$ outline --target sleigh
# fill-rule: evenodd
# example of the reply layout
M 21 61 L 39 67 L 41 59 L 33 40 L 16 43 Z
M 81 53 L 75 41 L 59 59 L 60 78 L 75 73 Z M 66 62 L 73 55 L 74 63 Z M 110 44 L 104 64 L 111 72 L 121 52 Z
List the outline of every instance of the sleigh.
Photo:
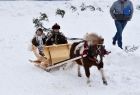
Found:
M 61 67 L 66 64 L 67 64 L 70 59 L 69 54 L 70 56 L 70 49 L 71 45 L 69 44 L 59 44 L 61 45 L 57 45 L 45 46 L 44 49 L 43 54 L 44 52 L 44 57 L 39 58 L 40 62 L 41 60 L 41 66 L 39 62 L 39 66 L 38 64 L 37 66 L 42 68 L 42 63 L 43 65 L 43 69 L 46 71 L 50 71 L 57 68 Z

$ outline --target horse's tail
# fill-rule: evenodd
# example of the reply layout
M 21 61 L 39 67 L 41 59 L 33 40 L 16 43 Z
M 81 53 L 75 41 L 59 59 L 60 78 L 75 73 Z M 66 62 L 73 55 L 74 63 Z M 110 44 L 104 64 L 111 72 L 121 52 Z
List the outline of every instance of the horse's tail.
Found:
M 70 58 L 73 58 L 75 54 L 74 53 L 76 46 L 80 43 L 82 42 L 76 42 L 72 44 L 70 51 Z

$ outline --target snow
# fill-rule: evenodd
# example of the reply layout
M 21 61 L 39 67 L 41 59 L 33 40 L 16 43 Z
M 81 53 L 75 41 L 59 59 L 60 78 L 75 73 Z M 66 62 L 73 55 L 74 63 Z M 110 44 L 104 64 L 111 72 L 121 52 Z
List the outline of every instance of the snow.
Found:
M 0 37 L 0 55 L 1 53 L 0 62 L 0 94 L 3 95 L 57 95 L 55 94 L 62 95 L 115 95 L 140 95 L 140 90 L 139 92 L 140 84 L 140 74 L 139 70 L 140 64 L 140 49 L 132 53 L 127 53 L 112 45 L 112 38 L 115 32 L 115 26 L 113 21 L 109 13 L 109 7 L 115 0 L 83 0 L 76 0 L 74 1 L 68 1 L 67 3 L 64 1 L 59 2 L 57 1 L 50 2 L 40 1 L 4 1 L 0 2 Z M 45 25 L 47 28 L 52 26 L 56 22 L 62 26 L 61 30 L 66 36 L 71 37 L 83 37 L 85 33 L 90 32 L 95 32 L 99 34 L 105 38 L 105 44 L 106 48 L 112 52 L 110 55 L 105 57 L 105 72 L 109 85 L 105 87 L 102 83 L 100 75 L 96 67 L 91 67 L 91 88 L 86 83 L 86 79 L 83 68 L 82 71 L 83 78 L 77 77 L 77 72 L 76 67 L 66 70 L 61 70 L 49 73 L 42 70 L 36 67 L 32 64 L 28 62 L 28 59 L 32 59 L 36 57 L 27 49 L 34 34 L 35 29 L 32 21 L 33 17 L 38 17 L 40 12 L 46 12 L 49 18 L 49 22 Z M 123 39 L 124 45 L 133 45 L 140 46 L 139 29 L 140 31 L 139 22 L 139 15 L 140 11 L 135 9 L 138 3 L 139 5 L 139 0 L 133 0 L 135 10 L 133 18 L 127 25 L 124 31 L 123 35 Z M 80 11 L 79 7 L 82 3 L 83 2 L 87 4 L 93 4 L 97 7 L 101 7 L 104 12 L 100 12 L 98 11 L 92 12 L 88 10 L 84 12 Z M 55 15 L 55 11 L 58 7 L 66 10 L 66 14 L 64 18 Z M 78 12 L 72 12 L 69 8 L 69 3 L 78 7 Z M 79 15 L 76 13 L 79 12 Z

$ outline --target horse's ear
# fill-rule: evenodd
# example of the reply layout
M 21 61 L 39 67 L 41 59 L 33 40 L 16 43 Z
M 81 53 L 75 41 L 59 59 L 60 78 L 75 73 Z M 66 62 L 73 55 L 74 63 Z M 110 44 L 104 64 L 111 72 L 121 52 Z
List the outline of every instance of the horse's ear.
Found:
M 87 40 L 88 33 L 87 32 L 84 36 L 84 39 Z

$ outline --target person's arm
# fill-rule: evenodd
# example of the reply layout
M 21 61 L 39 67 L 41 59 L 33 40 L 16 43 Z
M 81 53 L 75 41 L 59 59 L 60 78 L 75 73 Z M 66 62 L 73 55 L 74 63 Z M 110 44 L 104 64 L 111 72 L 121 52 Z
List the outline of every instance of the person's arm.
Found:
M 64 38 L 67 39 L 67 37 L 65 37 L 65 36 L 61 31 L 60 35 Z
M 50 32 L 49 31 L 46 37 L 46 41 L 47 41 L 54 35 Z
M 115 19 L 114 10 L 115 12 L 115 4 L 114 2 L 110 9 L 110 13 L 113 19 Z
M 133 4 L 134 3 L 130 2 L 131 6 L 130 4 L 130 10 L 131 12 L 130 17 L 130 21 L 132 18 L 134 10 L 133 5 Z
M 33 37 L 32 42 L 33 45 L 37 47 L 38 45 L 39 47 L 39 45 L 36 40 L 36 37 Z
M 60 34 L 63 40 L 63 43 L 66 43 L 64 44 L 68 43 L 67 38 L 66 36 L 65 38 L 65 36 L 61 31 Z

